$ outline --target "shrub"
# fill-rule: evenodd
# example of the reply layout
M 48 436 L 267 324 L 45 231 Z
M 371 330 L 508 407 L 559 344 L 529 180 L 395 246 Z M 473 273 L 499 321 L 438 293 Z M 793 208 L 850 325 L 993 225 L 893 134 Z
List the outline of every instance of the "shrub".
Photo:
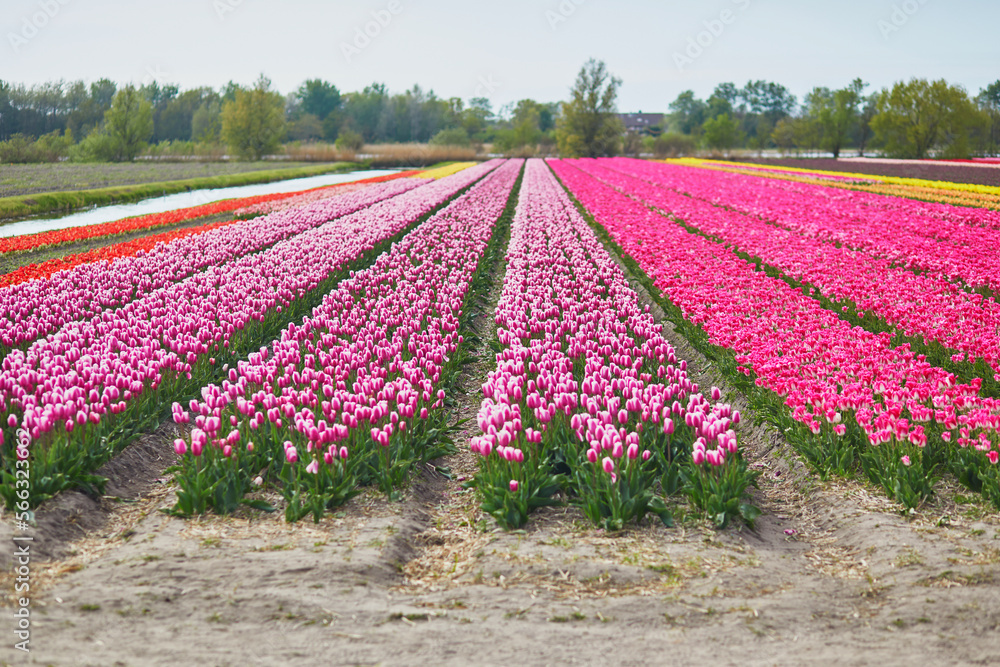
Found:
M 668 132 L 657 138 L 653 143 L 653 151 L 656 157 L 661 158 L 671 157 L 670 158 L 685 156 L 694 154 L 696 146 L 695 138 L 689 135 L 673 132 Z
M 351 130 L 346 129 L 341 131 L 334 145 L 338 150 L 355 152 L 361 149 L 364 144 L 363 136 Z
M 429 141 L 430 145 L 443 146 L 458 146 L 465 147 L 470 146 L 471 142 L 467 132 L 464 128 L 452 128 L 442 130 L 435 134 Z

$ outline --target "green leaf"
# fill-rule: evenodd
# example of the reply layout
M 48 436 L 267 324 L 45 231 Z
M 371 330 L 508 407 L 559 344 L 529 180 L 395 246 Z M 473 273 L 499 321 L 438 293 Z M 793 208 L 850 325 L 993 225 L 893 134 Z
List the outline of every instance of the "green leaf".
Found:
M 243 499 L 241 503 L 253 509 L 269 513 L 275 512 L 277 509 L 266 501 L 261 499 Z
M 762 513 L 760 509 L 753 505 L 748 503 L 742 503 L 739 508 L 739 512 L 742 518 L 752 527 L 753 527 L 754 522 Z

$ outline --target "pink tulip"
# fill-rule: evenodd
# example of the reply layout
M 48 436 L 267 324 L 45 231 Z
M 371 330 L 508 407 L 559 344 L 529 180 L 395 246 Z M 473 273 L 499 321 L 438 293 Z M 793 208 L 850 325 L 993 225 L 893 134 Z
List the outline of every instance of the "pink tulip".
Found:
M 519 487 L 519 484 L 517 480 L 510 480 L 509 486 L 511 492 L 517 492 Z

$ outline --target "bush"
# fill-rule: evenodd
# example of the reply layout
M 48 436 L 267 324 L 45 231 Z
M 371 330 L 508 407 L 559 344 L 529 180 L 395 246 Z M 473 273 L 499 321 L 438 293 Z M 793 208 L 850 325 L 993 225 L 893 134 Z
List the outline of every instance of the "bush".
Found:
M 78 144 L 72 147 L 69 153 L 70 160 L 77 162 L 109 162 L 114 160 L 117 154 L 117 150 L 114 140 L 107 134 L 100 129 L 95 128 Z
M 72 145 L 72 134 L 62 135 L 58 130 L 35 139 L 23 134 L 14 134 L 9 140 L 0 142 L 0 163 L 26 163 L 55 162 L 65 156 Z
M 438 132 L 429 140 L 429 144 L 439 146 L 457 146 L 466 147 L 471 145 L 471 141 L 465 128 L 452 128 L 442 130 Z
M 340 131 L 338 138 L 335 142 L 335 146 L 338 150 L 355 152 L 359 150 L 363 147 L 364 143 L 363 137 L 358 133 L 348 129 Z
M 0 162 L 7 163 L 25 163 L 36 162 L 35 155 L 34 145 L 31 138 L 23 134 L 18 133 L 11 136 L 9 140 L 0 143 Z
M 693 155 L 696 147 L 696 142 L 693 136 L 674 132 L 671 132 L 663 134 L 654 141 L 653 146 L 653 151 L 656 157 L 660 158 L 664 158 L 668 157 L 672 158 Z
M 68 129 L 65 134 L 55 131 L 41 136 L 35 143 L 36 156 L 40 162 L 56 162 L 67 156 L 74 143 L 72 134 Z

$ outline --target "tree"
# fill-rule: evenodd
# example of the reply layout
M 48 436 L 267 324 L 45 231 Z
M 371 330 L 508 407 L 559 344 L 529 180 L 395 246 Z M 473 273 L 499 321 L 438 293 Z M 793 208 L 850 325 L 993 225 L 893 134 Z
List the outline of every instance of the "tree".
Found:
M 470 138 L 481 142 L 485 140 L 485 133 L 488 126 L 488 122 L 492 116 L 492 111 L 491 104 L 488 98 L 480 97 L 470 99 L 468 107 L 464 108 L 461 112 L 460 122 Z
M 223 140 L 240 156 L 247 159 L 258 160 L 277 149 L 285 133 L 284 100 L 280 94 L 270 90 L 270 80 L 261 74 L 252 89 L 235 91 L 232 101 L 223 102 L 221 113 L 221 132 Z
M 987 151 L 992 154 L 996 154 L 1000 147 L 1000 79 L 988 85 L 988 86 L 979 93 L 976 99 L 980 107 L 989 117 L 989 125 L 988 144 Z
M 826 88 L 815 88 L 805 97 L 806 115 L 817 121 L 821 129 L 822 137 L 822 146 L 833 153 L 834 158 L 839 157 L 839 153 L 849 139 L 859 117 L 858 105 L 863 101 L 862 92 L 867 85 L 859 77 L 846 87 L 833 91 Z
M 693 90 L 686 90 L 679 94 L 677 98 L 668 105 L 671 112 L 671 121 L 682 134 L 695 135 L 699 133 L 708 111 L 708 105 L 703 101 L 695 97 Z
M 721 114 L 705 122 L 703 128 L 705 141 L 710 148 L 722 150 L 726 152 L 741 141 L 741 133 L 738 125 L 729 114 Z
M 877 107 L 878 93 L 872 93 L 863 99 L 863 103 L 859 114 L 857 127 L 858 153 L 859 157 L 863 157 L 865 149 L 868 145 L 872 137 L 873 131 L 871 127 L 871 122 L 877 111 Z
M 134 161 L 135 157 L 146 147 L 148 139 L 152 136 L 153 130 L 152 104 L 143 98 L 142 93 L 130 84 L 117 91 L 110 108 L 104 115 L 104 132 L 110 140 L 113 161 Z
M 883 89 L 878 97 L 877 112 L 871 122 L 876 138 L 883 142 L 887 153 L 895 157 L 914 158 L 925 158 L 931 150 L 942 146 L 951 153 L 961 153 L 963 141 L 967 144 L 969 126 L 978 121 L 977 111 L 962 87 L 949 85 L 944 79 L 931 82 L 915 78 L 907 82 L 898 82 L 890 89 Z
M 320 79 L 306 80 L 295 93 L 301 104 L 301 111 L 313 115 L 321 121 L 341 107 L 341 95 L 336 86 Z
M 194 112 L 191 122 L 191 136 L 193 141 L 204 143 L 217 144 L 221 139 L 221 96 L 213 93 L 212 97 L 203 102 L 199 108 Z
M 470 144 L 470 139 L 464 128 L 459 127 L 442 130 L 433 136 L 428 143 L 432 145 L 468 147 Z
M 379 138 L 379 127 L 383 112 L 388 103 L 389 97 L 385 84 L 375 83 L 358 92 L 347 94 L 344 106 L 345 122 L 349 121 L 353 131 L 358 131 L 366 142 L 373 142 Z
M 616 99 L 621 80 L 608 72 L 604 62 L 591 58 L 580 70 L 572 89 L 570 101 L 564 104 L 556 129 L 559 152 L 564 155 L 594 157 L 615 155 L 624 128 L 616 115 Z
M 154 112 L 155 138 L 160 141 L 188 141 L 192 139 L 193 121 L 194 115 L 207 100 L 217 98 L 216 93 L 208 88 L 197 88 L 187 90 L 168 101 L 158 116 Z
M 310 141 L 318 139 L 324 136 L 324 127 L 322 122 L 314 115 L 310 113 L 305 113 L 300 115 L 297 119 L 290 122 L 287 127 L 287 134 L 289 139 L 293 141 Z
M 774 143 L 781 151 L 783 155 L 787 155 L 796 146 L 795 139 L 795 128 L 793 119 L 786 118 L 778 121 L 771 135 L 771 139 Z

